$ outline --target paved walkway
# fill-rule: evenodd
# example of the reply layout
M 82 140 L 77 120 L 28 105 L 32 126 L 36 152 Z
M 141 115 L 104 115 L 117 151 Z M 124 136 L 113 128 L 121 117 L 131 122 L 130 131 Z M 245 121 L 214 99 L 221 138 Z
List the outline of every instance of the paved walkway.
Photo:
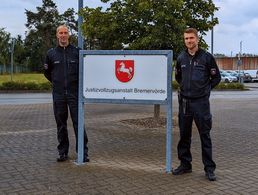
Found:
M 63 163 L 56 163 L 57 152 L 56 147 L 57 143 L 55 125 L 51 103 L 18 105 L 0 105 L 0 195 L 7 194 L 85 194 L 89 195 L 94 194 L 190 194 L 258 194 L 258 151 L 257 147 L 258 133 L 258 98 L 249 98 L 245 99 L 234 97 L 236 98 L 212 98 L 213 127 L 212 134 L 214 149 L 214 158 L 217 164 L 216 172 L 217 176 L 217 182 L 210 182 L 205 178 L 201 160 L 200 143 L 197 131 L 193 132 L 192 148 L 193 160 L 193 173 L 180 176 L 175 176 L 165 173 L 165 158 L 166 137 L 165 128 L 149 129 L 132 126 L 122 123 L 121 119 L 136 118 L 142 118 L 153 115 L 153 106 L 145 106 L 111 105 L 107 104 L 87 105 L 86 120 L 91 162 L 85 165 L 77 166 L 74 162 L 75 156 L 74 135 L 71 129 L 69 133 L 71 145 L 70 150 L 70 161 Z M 172 166 L 176 167 L 179 163 L 176 152 L 176 146 L 179 136 L 177 126 L 173 130 Z M 177 114 L 177 103 L 174 99 L 174 114 Z M 71 121 L 68 126 L 71 127 Z

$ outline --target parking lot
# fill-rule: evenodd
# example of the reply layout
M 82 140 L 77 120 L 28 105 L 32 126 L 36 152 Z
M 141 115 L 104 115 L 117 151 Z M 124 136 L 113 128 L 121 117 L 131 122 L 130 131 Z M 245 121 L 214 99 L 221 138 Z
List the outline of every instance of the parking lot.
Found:
M 166 128 L 147 128 L 123 123 L 121 120 L 151 117 L 153 113 L 153 106 L 141 105 L 128 105 L 94 104 L 86 105 L 85 109 L 86 113 L 85 118 L 87 131 L 89 139 L 90 163 L 78 167 L 74 162 L 76 157 L 75 148 L 75 138 L 69 121 L 69 133 L 71 145 L 69 154 L 70 160 L 64 163 L 57 163 L 56 138 L 56 132 L 50 94 L 40 95 L 33 99 L 30 95 L 14 94 L 0 94 L 0 173 L 0 194 L 110 194 L 237 194 L 258 194 L 258 171 L 257 167 L 258 157 L 257 143 L 258 137 L 257 127 L 258 123 L 258 87 L 254 84 L 250 84 L 250 90 L 242 92 L 236 91 L 214 91 L 211 96 L 211 108 L 213 116 L 213 129 L 211 134 L 214 148 L 214 158 L 217 164 L 216 174 L 217 182 L 210 182 L 205 178 L 201 158 L 200 142 L 196 128 L 193 132 L 192 148 L 193 160 L 193 172 L 180 176 L 165 173 Z M 176 167 L 180 163 L 177 159 L 176 147 L 179 135 L 176 121 L 174 121 L 172 154 L 172 167 Z M 177 113 L 177 102 L 176 95 L 173 95 L 173 113 L 176 120 Z M 23 96 L 26 104 L 19 101 Z M 165 110 L 162 106 L 162 116 L 165 115 Z M 43 95 L 44 102 L 39 101 Z

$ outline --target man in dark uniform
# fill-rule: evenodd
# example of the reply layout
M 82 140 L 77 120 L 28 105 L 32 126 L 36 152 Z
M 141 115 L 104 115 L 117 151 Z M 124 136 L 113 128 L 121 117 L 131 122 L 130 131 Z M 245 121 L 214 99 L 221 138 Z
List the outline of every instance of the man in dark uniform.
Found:
M 178 149 L 178 157 L 181 163 L 179 167 L 173 171 L 173 175 L 180 175 L 186 173 L 192 172 L 192 164 L 191 166 L 192 156 L 190 151 L 192 131 L 192 125 L 193 119 L 197 127 L 200 136 L 202 151 L 202 159 L 206 176 L 211 181 L 215 181 L 216 179 L 214 172 L 216 165 L 212 158 L 212 144 L 210 134 L 212 126 L 212 116 L 210 112 L 210 107 L 209 98 L 211 89 L 218 85 L 221 79 L 220 73 L 214 57 L 206 51 L 198 47 L 199 38 L 197 30 L 193 28 L 185 29 L 184 36 L 184 41 L 186 46 L 186 50 L 182 51 L 177 59 L 175 77 L 180 86 L 179 97 L 179 117 L 180 138 L 177 149 Z
M 58 42 L 58 46 L 50 49 L 47 53 L 44 66 L 44 75 L 52 84 L 53 105 L 55 118 L 57 126 L 58 149 L 59 155 L 57 159 L 58 162 L 62 162 L 68 160 L 69 142 L 67 127 L 68 111 L 68 107 L 70 112 L 70 113 L 76 138 L 76 152 L 78 145 L 78 87 L 79 83 L 78 79 L 79 75 L 78 71 L 79 69 L 79 49 L 75 47 L 69 43 L 69 36 L 70 38 L 68 27 L 64 25 L 57 27 L 56 34 Z M 88 140 L 86 132 L 84 130 L 84 162 L 89 162 L 88 155 L 88 148 L 87 146 Z

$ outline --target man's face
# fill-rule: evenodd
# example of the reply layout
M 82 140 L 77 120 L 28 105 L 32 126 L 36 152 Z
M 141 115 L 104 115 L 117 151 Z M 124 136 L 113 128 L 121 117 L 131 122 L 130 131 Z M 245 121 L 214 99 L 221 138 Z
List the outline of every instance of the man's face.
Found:
M 67 46 L 69 43 L 69 39 L 70 35 L 69 37 L 69 32 L 67 28 L 65 27 L 60 27 L 56 35 L 60 46 Z
M 184 39 L 185 45 L 189 50 L 193 50 L 193 49 L 198 47 L 199 38 L 197 37 L 196 36 L 194 33 L 184 33 Z

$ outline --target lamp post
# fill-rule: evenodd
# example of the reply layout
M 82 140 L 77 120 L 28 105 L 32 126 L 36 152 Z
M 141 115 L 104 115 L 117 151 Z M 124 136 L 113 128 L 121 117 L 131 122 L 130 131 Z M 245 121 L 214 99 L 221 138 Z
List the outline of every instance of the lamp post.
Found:
M 231 51 L 231 57 L 230 55 L 231 59 L 231 61 L 232 71 L 234 69 L 233 66 L 234 68 L 233 57 L 233 51 Z
M 214 35 L 214 29 L 212 26 L 211 33 L 211 53 L 213 56 L 213 49 Z M 213 15 L 212 13 L 211 19 L 213 22 Z
M 81 26 L 83 21 L 82 16 L 78 15 L 78 47 L 82 49 L 83 49 L 83 39 L 81 30 Z M 78 13 L 83 7 L 83 0 L 78 0 Z
M 239 79 L 239 83 L 243 83 L 243 78 L 240 77 L 240 67 L 242 64 L 241 58 L 242 52 L 242 41 L 240 41 L 240 49 L 238 57 L 238 65 Z
M 242 53 L 242 41 L 240 41 L 240 56 Z
M 10 48 L 11 52 L 11 81 L 13 81 L 13 63 L 14 59 L 13 61 L 14 52 L 15 40 L 16 39 L 12 38 L 11 45 L 11 50 Z

